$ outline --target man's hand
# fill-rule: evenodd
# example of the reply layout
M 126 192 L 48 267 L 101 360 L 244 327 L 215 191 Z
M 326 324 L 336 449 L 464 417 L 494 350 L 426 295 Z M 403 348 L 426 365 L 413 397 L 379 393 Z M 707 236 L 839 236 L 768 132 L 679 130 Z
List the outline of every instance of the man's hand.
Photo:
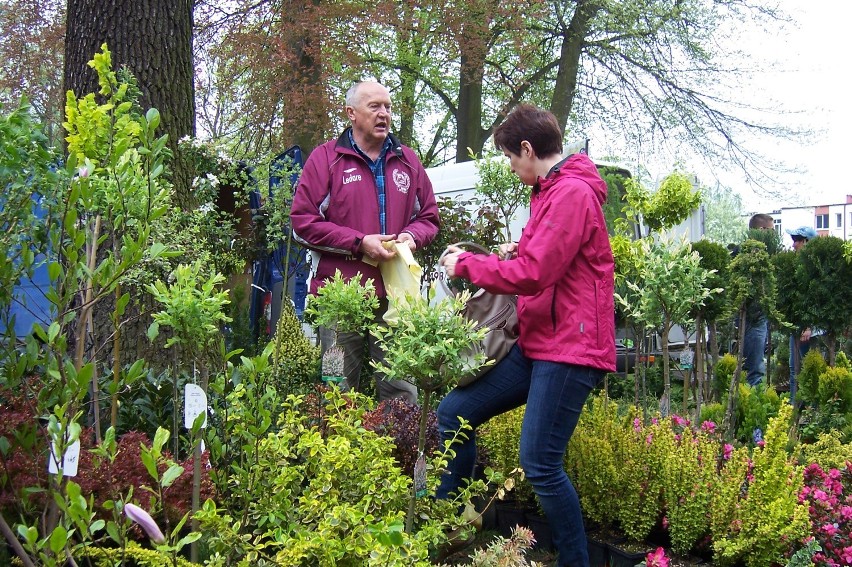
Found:
M 411 251 L 414 252 L 416 249 L 416 243 L 412 235 L 408 232 L 404 232 L 399 234 L 396 240 L 401 243 L 407 243 Z
M 362 254 L 376 260 L 388 260 L 392 258 L 396 255 L 396 250 L 392 248 L 390 249 L 385 248 L 383 242 L 391 242 L 396 240 L 396 235 L 389 235 L 374 234 L 370 235 L 365 235 L 360 245 L 359 250 Z

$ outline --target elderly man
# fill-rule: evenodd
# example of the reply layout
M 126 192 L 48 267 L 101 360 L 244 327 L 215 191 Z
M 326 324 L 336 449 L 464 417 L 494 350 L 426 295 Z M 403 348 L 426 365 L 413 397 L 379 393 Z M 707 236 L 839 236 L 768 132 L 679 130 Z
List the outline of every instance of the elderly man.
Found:
M 339 270 L 348 279 L 360 274 L 362 280 L 373 279 L 381 303 L 374 320 L 379 323 L 389 306 L 380 270 L 375 264 L 391 258 L 397 253 L 382 246 L 387 241 L 405 242 L 413 250 L 429 244 L 437 234 L 439 223 L 438 209 L 430 181 L 416 154 L 391 134 L 391 101 L 389 91 L 379 83 L 366 81 L 353 85 L 346 94 L 345 111 L 351 123 L 336 140 L 329 141 L 313 150 L 305 165 L 292 202 L 291 221 L 295 239 L 319 255 L 312 265 L 312 294 Z M 367 333 L 341 333 L 335 341 L 344 351 L 344 389 L 358 390 L 365 342 L 373 359 L 383 360 L 383 352 L 375 338 Z M 376 389 L 379 400 L 400 397 L 417 404 L 417 387 L 404 381 L 388 381 L 376 373 Z M 319 329 L 323 351 L 334 343 L 336 337 L 331 329 Z

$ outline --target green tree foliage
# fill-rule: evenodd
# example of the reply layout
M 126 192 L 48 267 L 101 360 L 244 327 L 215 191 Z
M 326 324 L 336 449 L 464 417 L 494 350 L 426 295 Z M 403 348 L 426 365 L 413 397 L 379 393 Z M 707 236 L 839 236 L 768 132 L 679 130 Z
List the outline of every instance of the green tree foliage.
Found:
M 805 322 L 809 327 L 825 330 L 826 342 L 830 356 L 829 360 L 833 362 L 838 337 L 843 336 L 852 326 L 852 265 L 843 260 L 843 241 L 837 237 L 828 236 L 811 239 L 799 253 L 799 266 L 796 273 L 796 280 L 802 291 L 804 302 Z
M 743 206 L 740 196 L 730 189 L 718 185 L 714 187 L 706 187 L 702 188 L 703 201 L 705 205 L 705 237 L 714 242 L 725 245 L 738 243 L 742 241 L 747 229 L 747 224 L 743 218 Z
M 530 202 L 530 190 L 522 184 L 517 176 L 513 174 L 508 161 L 501 156 L 485 156 L 475 159 L 476 168 L 480 178 L 475 185 L 476 194 L 483 198 L 484 202 L 493 207 L 499 212 L 501 221 L 504 227 L 504 242 L 510 242 L 518 239 L 513 237 L 510 226 L 518 210 L 522 207 L 528 207 Z

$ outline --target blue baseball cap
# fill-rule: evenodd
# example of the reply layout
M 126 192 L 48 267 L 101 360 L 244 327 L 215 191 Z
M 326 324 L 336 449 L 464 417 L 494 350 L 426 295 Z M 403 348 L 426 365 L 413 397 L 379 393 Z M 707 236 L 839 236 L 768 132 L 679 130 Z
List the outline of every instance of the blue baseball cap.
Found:
M 786 233 L 792 236 L 798 236 L 809 240 L 817 237 L 817 233 L 812 227 L 808 226 L 802 226 L 795 229 L 786 229 Z

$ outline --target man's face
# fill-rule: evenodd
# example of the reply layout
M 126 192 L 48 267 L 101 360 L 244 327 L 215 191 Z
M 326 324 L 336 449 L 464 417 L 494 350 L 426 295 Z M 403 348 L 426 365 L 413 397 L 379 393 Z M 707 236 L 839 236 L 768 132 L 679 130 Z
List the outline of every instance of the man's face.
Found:
M 377 83 L 362 83 L 358 88 L 355 104 L 346 108 L 347 115 L 353 125 L 353 131 L 356 141 L 359 145 L 372 146 L 381 145 L 389 134 L 391 122 L 391 102 L 389 92 L 381 85 Z

